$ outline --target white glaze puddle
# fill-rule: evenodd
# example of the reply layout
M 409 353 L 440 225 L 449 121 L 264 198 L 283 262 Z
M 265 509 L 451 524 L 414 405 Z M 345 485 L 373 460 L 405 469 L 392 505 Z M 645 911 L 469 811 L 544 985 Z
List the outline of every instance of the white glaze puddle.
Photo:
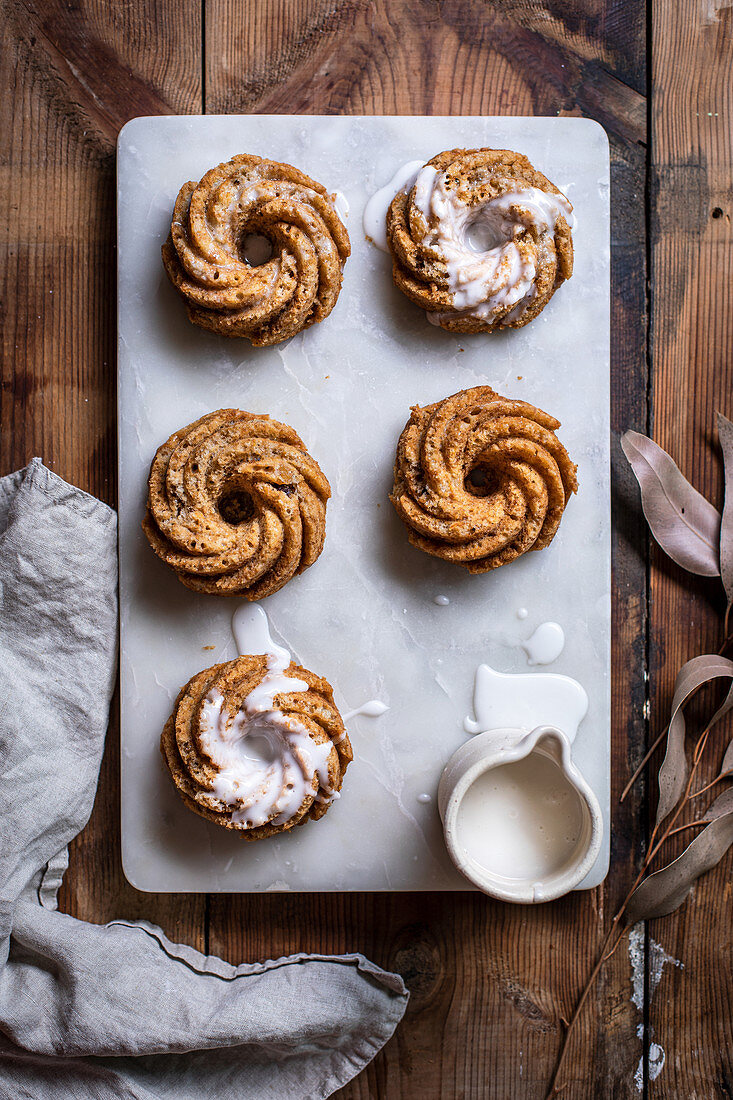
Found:
M 579 725 L 588 710 L 588 697 L 584 689 L 577 681 L 565 676 L 547 673 L 506 674 L 498 672 L 485 663 L 477 668 L 474 686 L 474 706 L 475 720 L 467 717 L 463 722 L 466 733 L 475 734 L 493 729 L 510 728 L 522 728 L 529 731 L 541 725 L 552 725 L 562 730 L 570 742 L 574 739 Z
M 269 654 L 278 657 L 281 662 L 285 662 L 283 668 L 287 667 L 292 659 L 288 650 L 274 642 L 270 633 L 269 621 L 265 612 L 259 605 L 251 603 L 242 603 L 233 614 L 232 621 L 232 630 L 238 655 Z
M 357 716 L 378 717 L 390 709 L 386 704 L 379 700 L 374 699 L 366 702 L 359 707 L 343 715 L 343 721 L 345 722 Z
M 520 644 L 525 651 L 530 665 L 546 665 L 557 659 L 563 651 L 565 643 L 565 635 L 561 626 L 555 622 L 549 621 L 539 625 L 529 639 Z
M 583 812 L 580 796 L 555 762 L 540 752 L 534 751 L 521 760 L 493 768 L 483 774 L 469 787 L 460 804 L 456 825 L 458 841 L 470 858 L 491 875 L 519 882 L 544 880 L 562 870 L 572 858 L 582 832 Z M 535 900 L 541 887 L 539 882 L 535 884 Z
M 385 252 L 389 251 L 386 232 L 386 217 L 389 206 L 398 191 L 410 189 L 425 162 L 416 160 L 408 162 L 400 167 L 390 181 L 369 199 L 364 209 L 363 220 L 363 228 L 365 236 L 378 248 Z

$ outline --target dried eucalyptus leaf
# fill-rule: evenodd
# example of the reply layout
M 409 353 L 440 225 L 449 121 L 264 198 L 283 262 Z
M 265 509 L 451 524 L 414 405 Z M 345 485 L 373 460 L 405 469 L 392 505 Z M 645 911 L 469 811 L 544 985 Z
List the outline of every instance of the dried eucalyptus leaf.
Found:
M 670 864 L 646 878 L 633 893 L 627 908 L 627 918 L 630 924 L 669 914 L 679 907 L 688 895 L 695 881 L 703 874 L 717 865 L 733 842 L 733 812 L 723 814 L 706 826 L 681 855 Z
M 733 741 L 731 741 L 726 750 L 717 779 L 723 778 L 728 775 L 733 775 Z M 733 708 L 733 683 L 727 697 L 711 721 L 711 725 L 725 714 Z
M 658 774 L 659 796 L 656 824 L 660 824 L 677 804 L 684 790 L 688 774 L 688 766 L 685 751 L 685 720 L 682 708 L 689 699 L 701 686 L 718 678 L 725 677 L 733 678 L 733 661 L 713 654 L 695 657 L 680 669 L 676 680 L 667 739 L 667 750 Z M 725 700 L 715 713 L 708 724 L 710 728 L 733 708 L 733 684 Z
M 656 540 L 665 552 L 678 564 L 689 571 L 699 575 L 716 576 L 720 573 L 719 550 L 721 523 L 720 513 L 685 478 L 672 458 L 647 436 L 630 430 L 621 437 L 621 446 L 640 485 L 643 511 Z
M 709 730 L 728 713 L 733 709 L 733 683 L 725 699 L 721 705 L 716 711 L 708 723 Z M 728 664 L 733 664 L 730 660 Z M 728 674 L 733 676 L 733 672 Z
M 708 821 L 712 821 L 729 812 L 733 812 L 733 787 L 730 787 L 717 797 L 708 808 L 701 820 Z
M 725 490 L 724 505 L 721 522 L 719 555 L 721 577 L 725 588 L 729 607 L 733 602 L 733 423 L 720 413 L 717 415 L 720 445 L 723 453 Z
M 729 744 L 724 755 L 719 776 L 720 777 L 733 773 L 733 739 Z

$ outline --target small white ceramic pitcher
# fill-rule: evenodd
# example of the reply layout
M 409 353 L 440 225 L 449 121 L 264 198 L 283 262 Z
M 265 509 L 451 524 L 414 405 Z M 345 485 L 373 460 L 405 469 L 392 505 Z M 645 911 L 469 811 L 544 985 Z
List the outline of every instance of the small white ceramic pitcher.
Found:
M 462 874 L 482 891 L 502 900 L 523 903 L 553 900 L 576 888 L 591 869 L 600 851 L 603 828 L 602 814 L 597 798 L 571 760 L 570 741 L 560 729 L 545 725 L 528 732 L 524 729 L 496 729 L 475 735 L 456 751 L 444 769 L 438 789 L 438 804 L 444 830 L 446 844 L 453 863 Z M 526 877 L 511 878 L 490 871 L 469 854 L 459 839 L 458 818 L 461 802 L 472 784 L 491 769 L 521 761 L 535 753 L 542 754 L 556 764 L 578 803 L 573 808 L 580 823 L 573 849 L 547 878 Z M 512 820 L 506 819 L 506 829 L 512 829 Z

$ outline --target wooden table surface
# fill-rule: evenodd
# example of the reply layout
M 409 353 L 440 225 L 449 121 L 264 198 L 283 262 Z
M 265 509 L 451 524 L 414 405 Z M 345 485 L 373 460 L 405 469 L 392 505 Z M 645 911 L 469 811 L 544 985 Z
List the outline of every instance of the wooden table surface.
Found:
M 606 127 L 612 148 L 613 521 L 614 525 L 613 837 L 611 874 L 601 888 L 537 908 L 505 906 L 473 894 L 200 896 L 139 894 L 124 879 L 120 862 L 117 716 L 114 712 L 92 821 L 74 843 L 61 901 L 63 910 L 96 923 L 120 916 L 152 919 L 171 936 L 236 963 L 300 951 L 360 951 L 403 974 L 413 996 L 396 1036 L 342 1098 L 542 1098 L 568 1016 L 616 905 L 638 866 L 649 821 L 653 782 L 619 806 L 618 792 L 663 724 L 675 674 L 682 661 L 721 644 L 722 591 L 717 581 L 691 580 L 650 544 L 617 436 L 628 427 L 650 433 L 676 456 L 684 472 L 719 505 L 722 488 L 714 425 L 716 408 L 732 416 L 731 81 L 733 10 L 714 0 L 477 0 L 5 0 L 1 61 L 2 343 L 0 474 L 41 455 L 56 472 L 114 505 L 116 488 L 115 359 L 115 141 L 120 128 L 130 117 L 162 113 L 300 112 L 319 113 L 585 115 Z M 637 939 L 638 995 L 632 1003 L 632 966 L 626 944 L 611 959 L 586 1008 L 570 1060 L 568 1097 L 729 1098 L 733 1097 L 730 856 L 677 914 L 653 923 Z M 659 946 L 672 958 L 655 988 Z

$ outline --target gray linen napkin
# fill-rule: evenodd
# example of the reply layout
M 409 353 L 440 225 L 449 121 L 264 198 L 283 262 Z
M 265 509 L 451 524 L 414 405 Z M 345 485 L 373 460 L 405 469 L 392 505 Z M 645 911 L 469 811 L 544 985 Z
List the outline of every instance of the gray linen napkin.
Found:
M 0 1097 L 10 1100 L 203 1100 L 228 1096 L 243 1100 L 325 1098 L 357 1074 L 389 1039 L 404 1013 L 408 996 L 400 976 L 380 970 L 362 956 L 296 956 L 236 967 L 168 940 L 159 929 L 145 922 L 114 921 L 105 926 L 90 925 L 56 911 L 56 894 L 67 863 L 66 846 L 87 821 L 92 808 L 115 676 L 117 624 L 116 517 L 103 503 L 70 486 L 34 459 L 27 468 L 0 480 Z

